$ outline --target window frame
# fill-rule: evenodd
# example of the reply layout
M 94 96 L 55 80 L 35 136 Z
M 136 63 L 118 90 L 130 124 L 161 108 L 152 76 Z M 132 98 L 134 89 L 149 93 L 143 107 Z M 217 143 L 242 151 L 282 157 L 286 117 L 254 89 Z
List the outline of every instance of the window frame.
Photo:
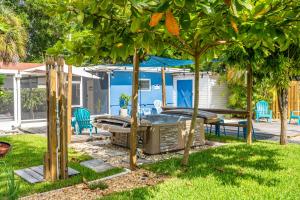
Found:
M 75 85 L 79 85 L 79 87 L 80 95 L 79 93 L 80 99 L 79 104 L 73 104 L 73 100 L 72 103 L 71 107 L 74 108 L 82 107 L 83 105 L 83 99 L 82 101 L 83 93 L 82 77 L 79 78 L 81 78 L 80 81 L 75 80 L 74 82 L 72 79 L 72 86 Z M 72 93 L 74 92 L 73 90 Z
M 141 79 L 139 79 L 138 88 L 140 91 L 151 91 L 152 87 L 151 83 L 151 79 L 147 79 L 143 78 Z M 147 89 L 143 89 L 139 86 L 141 85 L 140 82 L 140 81 L 149 81 L 149 88 Z

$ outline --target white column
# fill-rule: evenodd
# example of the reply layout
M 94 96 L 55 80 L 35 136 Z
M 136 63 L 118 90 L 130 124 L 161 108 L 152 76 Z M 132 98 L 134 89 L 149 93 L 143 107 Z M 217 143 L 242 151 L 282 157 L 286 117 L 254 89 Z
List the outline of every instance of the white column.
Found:
M 14 100 L 14 126 L 18 127 L 19 126 L 21 125 L 21 91 L 20 84 L 21 74 L 17 73 L 14 76 L 13 82 Z
M 111 73 L 110 72 L 106 73 L 108 74 L 108 113 L 110 116 L 111 112 L 111 100 L 110 96 L 111 90 Z
M 80 107 L 83 107 L 83 78 L 81 75 L 80 80 Z
M 16 86 L 17 102 L 17 126 L 20 126 L 21 124 L 21 83 L 20 85 L 21 79 L 21 74 L 17 74 L 16 77 Z

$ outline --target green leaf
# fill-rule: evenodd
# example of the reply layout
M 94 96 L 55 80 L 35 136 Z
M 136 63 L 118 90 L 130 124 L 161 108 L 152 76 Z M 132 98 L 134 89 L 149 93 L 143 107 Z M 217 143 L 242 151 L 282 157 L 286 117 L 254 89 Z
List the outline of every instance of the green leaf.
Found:
M 234 16 L 238 17 L 239 16 L 237 11 L 236 4 L 235 0 L 232 0 L 231 5 L 231 10 Z
M 134 17 L 132 20 L 131 27 L 130 28 L 131 32 L 136 32 L 140 29 L 141 23 L 141 19 L 139 18 Z
M 185 4 L 185 0 L 174 0 L 175 5 L 180 7 L 184 7 Z
M 102 2 L 100 4 L 101 9 L 106 10 L 107 9 L 110 2 L 110 0 L 102 0 Z
M 156 10 L 156 12 L 163 12 L 167 10 L 169 8 L 170 4 L 171 1 L 166 0 L 166 1 L 163 2 Z
M 252 10 L 253 8 L 253 6 L 250 0 L 238 0 L 238 3 L 243 6 L 249 10 Z
M 185 12 L 181 14 L 179 21 L 182 28 L 186 30 L 190 28 L 191 22 L 189 13 Z

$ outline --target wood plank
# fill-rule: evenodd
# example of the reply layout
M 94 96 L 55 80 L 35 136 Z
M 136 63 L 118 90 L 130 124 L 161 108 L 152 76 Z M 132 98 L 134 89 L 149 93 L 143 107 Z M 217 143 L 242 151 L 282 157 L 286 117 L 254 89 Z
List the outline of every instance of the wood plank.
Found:
M 34 183 L 40 182 L 39 181 L 39 180 L 33 177 L 27 173 L 23 170 L 16 170 L 14 171 L 15 173 L 16 174 L 26 181 L 33 184 Z
M 50 70 L 50 78 L 49 83 L 50 81 L 50 86 L 49 91 L 50 89 L 49 106 L 49 137 L 48 139 L 50 143 L 49 151 L 50 161 L 50 175 L 51 181 L 56 181 L 57 179 L 57 158 L 58 160 L 57 153 L 57 117 L 56 113 L 57 105 L 56 97 L 57 91 L 57 83 L 56 85 L 57 78 L 56 69 L 52 68 Z
M 44 179 L 44 166 L 42 165 L 38 165 L 40 166 L 36 166 L 24 169 L 18 170 L 16 170 L 13 172 L 22 178 L 26 181 L 30 183 L 37 183 L 45 181 L 47 179 Z M 73 176 L 79 174 L 80 172 L 69 167 L 68 169 L 69 175 L 69 176 Z
M 44 180 L 43 175 L 40 174 L 36 172 L 29 168 L 25 169 L 24 168 L 24 172 L 38 180 L 38 182 L 42 182 Z
M 44 168 L 43 165 L 39 165 L 41 166 L 30 167 L 29 169 L 30 169 L 39 174 L 43 176 L 44 172 Z
M 61 179 L 66 179 L 68 176 L 68 171 L 67 164 L 68 166 L 67 153 L 67 147 L 68 143 L 67 134 L 67 121 L 66 123 L 67 118 L 66 105 L 67 103 L 65 93 L 65 82 L 64 65 L 64 61 L 61 57 L 58 61 L 58 79 L 59 93 L 58 91 L 59 99 L 59 130 L 60 128 L 59 133 L 60 138 L 59 142 L 60 150 L 60 157 L 59 162 L 60 160 L 59 170 L 59 174 Z

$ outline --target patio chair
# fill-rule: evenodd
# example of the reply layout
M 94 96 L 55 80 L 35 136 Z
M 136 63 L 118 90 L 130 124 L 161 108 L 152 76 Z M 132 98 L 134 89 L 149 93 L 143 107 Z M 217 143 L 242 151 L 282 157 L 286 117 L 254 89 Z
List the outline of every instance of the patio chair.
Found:
M 255 111 L 256 115 L 256 119 L 257 123 L 261 118 L 266 118 L 268 122 L 272 122 L 272 110 L 269 110 L 269 104 L 265 101 L 259 101 L 256 105 L 256 109 Z
M 291 111 L 290 113 L 290 117 L 289 124 L 290 124 L 292 119 L 296 120 L 298 126 L 299 124 L 300 126 L 300 110 L 296 110 L 298 111 Z M 296 114 L 297 112 L 298 114 L 299 115 Z
M 74 113 L 74 114 L 76 121 L 78 129 L 77 131 L 76 129 L 76 133 L 78 136 L 78 133 L 81 134 L 83 129 L 89 129 L 90 135 L 91 137 L 92 135 L 93 125 L 91 123 L 90 115 L 90 111 L 85 108 L 77 108 Z M 95 126 L 95 130 L 97 134 L 97 129 Z
M 160 100 L 154 100 L 154 106 L 157 112 L 157 114 L 160 114 L 162 111 L 162 101 Z

